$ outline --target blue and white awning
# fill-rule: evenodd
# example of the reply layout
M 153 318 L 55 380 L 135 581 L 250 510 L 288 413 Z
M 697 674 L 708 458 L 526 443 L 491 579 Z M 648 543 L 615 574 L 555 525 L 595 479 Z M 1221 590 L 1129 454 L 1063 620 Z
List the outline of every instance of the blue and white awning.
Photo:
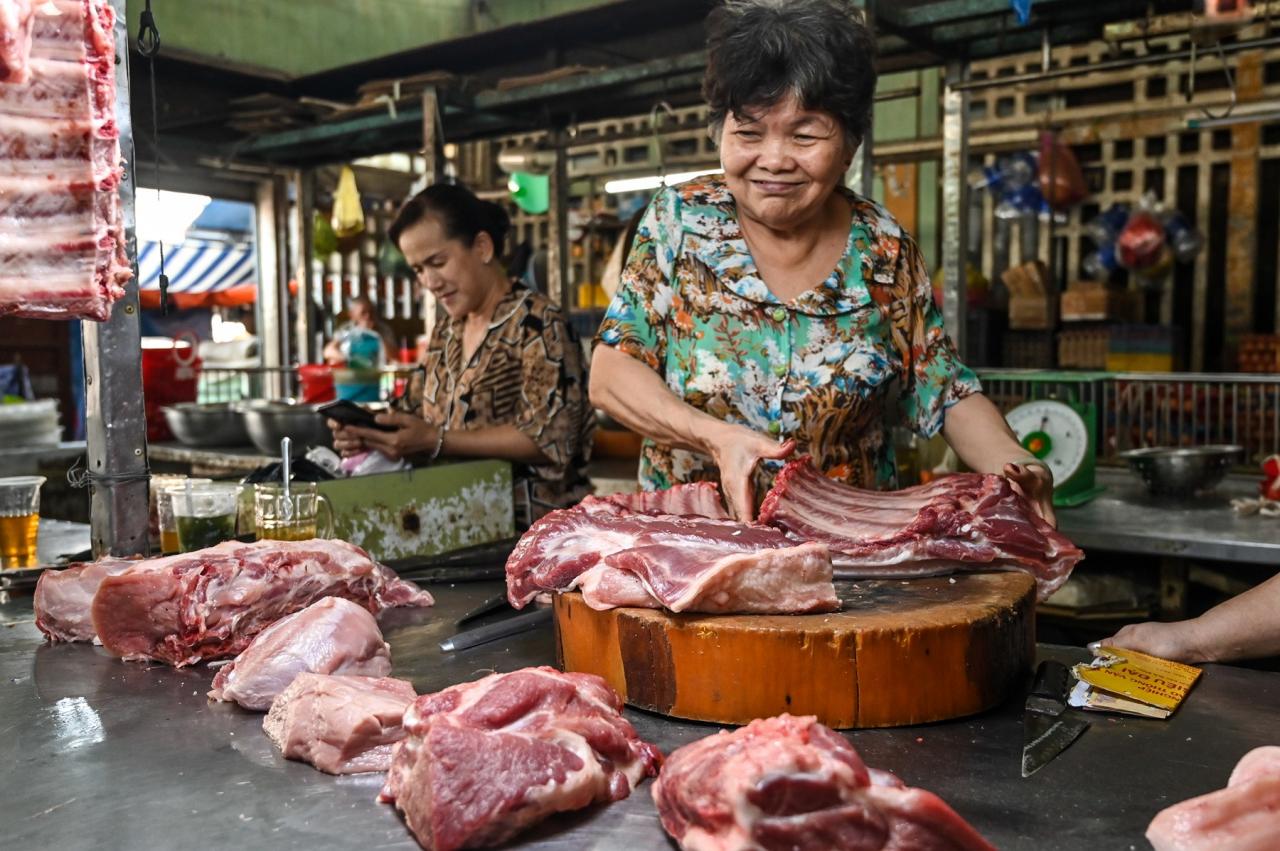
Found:
M 256 259 L 252 244 L 189 239 L 179 245 L 165 245 L 164 258 L 170 293 L 210 293 L 223 291 L 254 282 L 256 278 Z M 138 260 L 140 288 L 144 290 L 159 290 L 160 252 L 158 242 L 140 242 Z

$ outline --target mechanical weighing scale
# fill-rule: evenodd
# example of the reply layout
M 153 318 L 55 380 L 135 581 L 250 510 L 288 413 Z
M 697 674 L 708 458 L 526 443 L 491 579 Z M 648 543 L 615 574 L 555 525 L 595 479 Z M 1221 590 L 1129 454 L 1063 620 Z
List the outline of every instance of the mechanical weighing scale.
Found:
M 1072 507 L 1084 504 L 1104 491 L 1106 487 L 1097 485 L 1095 476 L 1096 458 L 1096 413 L 1093 405 L 1045 398 L 1023 403 L 1009 412 L 1006 418 L 1021 444 L 1032 456 L 1047 463 L 1053 473 L 1055 484 L 1053 502 L 1056 507 Z

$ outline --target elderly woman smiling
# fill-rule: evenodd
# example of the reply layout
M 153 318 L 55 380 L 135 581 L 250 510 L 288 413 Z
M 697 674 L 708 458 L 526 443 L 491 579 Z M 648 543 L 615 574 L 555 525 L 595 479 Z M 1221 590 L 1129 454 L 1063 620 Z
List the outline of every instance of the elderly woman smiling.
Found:
M 858 487 L 889 489 L 897 485 L 890 427 L 901 423 L 928 437 L 940 432 L 971 469 L 1006 475 L 1052 523 L 1052 473 L 1023 449 L 945 334 L 918 245 L 883 208 L 846 190 L 842 181 L 869 126 L 875 83 L 873 36 L 858 13 L 839 0 L 736 0 L 716 10 L 709 19 L 708 62 L 704 85 L 725 174 L 660 190 L 645 214 L 616 296 L 602 324 L 593 356 L 590 390 L 592 403 L 645 436 L 639 475 L 646 490 L 719 477 L 730 508 L 741 520 L 754 517 L 756 499 L 782 460 L 797 451 L 809 453 L 827 474 Z

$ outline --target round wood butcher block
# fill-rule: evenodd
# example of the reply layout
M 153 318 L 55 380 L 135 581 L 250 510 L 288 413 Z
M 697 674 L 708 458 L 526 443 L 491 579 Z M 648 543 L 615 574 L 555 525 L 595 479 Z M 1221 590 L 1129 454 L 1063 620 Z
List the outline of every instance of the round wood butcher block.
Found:
M 844 608 L 838 613 L 811 615 L 698 615 L 634 608 L 593 611 L 576 592 L 556 595 L 555 616 L 558 656 L 564 670 L 600 674 L 633 706 L 681 718 L 740 725 L 784 712 L 813 716 L 835 728 L 896 726 L 935 721 L 976 713 L 1000 703 L 1016 688 L 1033 662 L 1035 582 L 1023 572 L 991 572 L 906 580 L 861 580 L 835 583 Z

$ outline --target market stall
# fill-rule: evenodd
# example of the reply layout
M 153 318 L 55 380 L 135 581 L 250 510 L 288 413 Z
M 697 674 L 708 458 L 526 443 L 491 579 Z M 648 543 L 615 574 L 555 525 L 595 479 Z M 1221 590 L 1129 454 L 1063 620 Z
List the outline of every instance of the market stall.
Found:
M 431 414 L 426 367 L 391 362 L 377 322 L 428 331 L 440 318 L 411 280 L 445 254 L 414 256 L 412 275 L 387 234 L 395 206 L 412 188 L 450 183 L 460 167 L 512 184 L 455 204 L 508 202 L 540 177 L 546 203 L 511 218 L 520 235 L 532 237 L 543 314 L 529 313 L 519 328 L 546 327 L 547 317 L 593 335 L 604 304 L 600 263 L 624 230 L 622 195 L 664 187 L 678 162 L 692 170 L 717 153 L 705 138 L 705 109 L 694 106 L 707 54 L 653 25 L 666 46 L 645 61 L 529 73 L 521 53 L 495 71 L 475 68 L 521 27 L 479 27 L 462 42 L 301 74 L 267 92 L 224 102 L 227 137 L 163 139 L 157 118 L 148 146 L 197 191 L 210 170 L 240 170 L 253 197 L 256 260 L 244 245 L 186 245 L 160 264 L 163 242 L 139 247 L 134 233 L 134 117 L 125 0 L 90 9 L 114 11 L 115 124 L 120 130 L 118 286 L 84 323 L 87 461 L 70 479 L 89 488 L 92 538 L 83 526 L 39 518 L 35 562 L 0 572 L 0 715 L 12 722 L 12 760 L 25 780 L 0 800 L 13 847 L 170 847 L 174 830 L 242 847 L 699 848 L 696 831 L 740 831 L 728 848 L 766 847 L 763 830 L 792 831 L 797 845 L 837 847 L 824 817 L 877 847 L 1141 848 L 1154 817 L 1180 801 L 1219 792 L 1252 806 L 1275 797 L 1272 767 L 1237 777 L 1259 748 L 1271 760 L 1280 673 L 1037 641 L 1040 623 L 1089 616 L 1100 600 L 1066 583 L 1119 553 L 1159 565 L 1157 612 L 1186 615 L 1188 577 L 1219 589 L 1243 590 L 1216 565 L 1274 566 L 1280 553 L 1280 385 L 1270 376 L 1171 372 L 1163 336 L 1138 329 L 1107 336 L 1117 360 L 1089 373 L 1005 370 L 982 373 L 995 423 L 1057 482 L 1038 496 L 1007 471 L 960 472 L 921 440 L 872 473 L 778 456 L 749 517 L 734 516 L 734 491 L 674 480 L 637 492 L 640 437 L 591 409 L 574 357 L 551 358 L 551 334 L 517 350 L 546 384 L 501 387 L 483 381 L 512 366 L 497 359 L 486 376 L 477 348 L 526 301 L 484 321 L 480 339 L 458 341 L 464 375 L 434 381 L 477 397 L 536 396 L 583 407 L 582 433 L 596 438 L 595 495 L 552 504 L 530 472 L 559 451 L 539 433 L 534 452 L 442 454 L 451 432 Z M 1024 132 L 971 152 L 971 97 L 979 91 L 1189 59 L 1199 47 L 1087 68 L 1052 51 L 1097 36 L 1104 25 L 1145 15 L 1148 24 L 1175 4 L 867 3 L 887 69 L 945 66 L 940 86 L 882 89 L 872 103 L 916 105 L 939 96 L 940 316 L 961 355 L 976 350 L 984 332 L 967 291 L 975 254 L 1004 273 L 1031 325 L 1017 330 L 1044 337 L 1076 302 L 1111 317 L 1107 285 L 1059 291 L 1081 263 L 1080 247 L 1055 237 L 1055 158 L 1072 154 L 1069 129 L 1037 135 L 1034 175 L 1014 188 L 1004 149 L 1024 148 Z M 139 274 L 155 303 L 253 279 L 256 340 L 226 348 L 177 339 L 148 344 L 140 330 Z M 788 725 L 807 725 L 801 737 L 817 764 L 781 764 L 748 782 L 732 770 L 696 782 L 669 769 L 680 749 L 731 726 L 739 731 L 711 740 L 709 764 L 736 758 L 726 741 L 782 752 Z M 334 399 L 376 403 L 377 412 L 417 391 L 422 439 L 381 455 L 364 443 L 339 458 L 327 418 L 377 428 L 371 413 L 353 406 L 316 410 Z M 1017 204 L 997 193 L 1047 186 L 1045 231 L 1028 226 L 1015 262 L 971 243 L 983 205 Z M 587 4 L 579 19 L 525 25 L 551 42 L 594 27 L 611 32 L 582 47 L 616 57 L 600 45 L 636 49 L 623 31 L 655 16 L 646 3 Z M 1149 262 L 1123 268 L 1155 277 L 1156 254 L 1203 277 L 1205 237 L 1170 208 L 1139 210 L 1161 243 Z M 1040 49 L 1044 66 L 1012 77 L 971 75 L 973 61 Z M 473 228 L 464 260 L 506 286 L 499 242 Z M 1268 17 L 1265 33 L 1219 44 L 1222 65 L 1277 45 Z M 869 137 L 845 181 L 869 195 L 878 174 Z M 383 308 L 363 330 L 338 324 L 354 297 L 374 295 Z M 634 179 L 657 155 L 658 181 L 647 189 L 606 188 L 606 177 Z M 156 81 L 177 80 L 142 37 L 157 108 Z M 673 27 L 706 11 L 663 3 Z M 366 158 L 405 155 L 408 169 L 381 169 Z M 57 27 L 36 11 L 36 47 Z M 383 356 L 364 363 L 358 341 L 370 339 Z M 41 470 L 79 445 L 50 447 Z M 318 364 L 328 336 L 341 356 Z M 362 228 L 342 231 L 344 214 L 359 213 Z M 367 196 L 350 194 L 358 165 Z

